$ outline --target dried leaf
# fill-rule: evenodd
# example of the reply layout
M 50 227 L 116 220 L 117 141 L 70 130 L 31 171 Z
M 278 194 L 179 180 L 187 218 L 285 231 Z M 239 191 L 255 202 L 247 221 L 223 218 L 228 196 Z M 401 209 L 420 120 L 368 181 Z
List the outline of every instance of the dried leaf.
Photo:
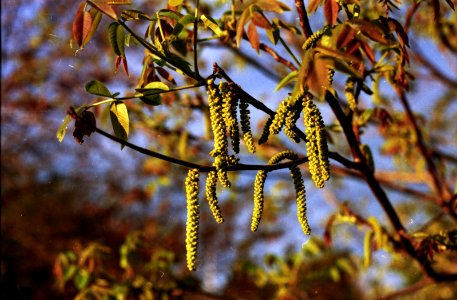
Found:
M 83 138 L 85 135 L 90 136 L 95 130 L 96 126 L 96 122 L 95 117 L 93 113 L 89 111 L 84 111 L 75 122 L 75 128 L 73 134 L 74 137 L 79 144 L 81 144 L 84 142 Z
M 248 38 L 249 41 L 253 49 L 254 48 L 258 54 L 259 50 L 259 45 L 260 47 L 259 36 L 256 27 L 256 25 L 251 21 L 248 26 L 247 34 Z

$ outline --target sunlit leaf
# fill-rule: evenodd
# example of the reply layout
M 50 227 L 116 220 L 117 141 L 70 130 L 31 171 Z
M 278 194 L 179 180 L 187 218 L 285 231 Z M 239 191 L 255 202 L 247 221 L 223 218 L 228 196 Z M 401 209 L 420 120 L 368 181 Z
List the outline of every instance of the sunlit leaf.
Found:
M 61 142 L 62 142 L 66 134 L 66 130 L 69 123 L 71 122 L 72 118 L 68 115 L 66 115 L 66 116 L 59 127 L 57 131 L 56 136 L 60 143 Z
M 168 0 L 168 4 L 171 6 L 177 6 L 181 5 L 184 1 L 182 0 Z
M 117 15 L 116 13 L 110 4 L 108 4 L 108 2 L 103 1 L 91 0 L 87 0 L 87 2 L 97 9 L 111 18 L 115 20 L 117 20 Z M 115 4 L 119 4 L 121 3 L 117 3 Z
M 120 101 L 115 101 L 110 106 L 110 115 L 113 128 L 115 134 L 119 139 L 127 140 L 129 135 L 129 118 L 127 108 L 124 102 Z M 124 147 L 122 144 L 121 149 Z
M 140 99 L 140 100 L 149 105 L 153 105 L 153 106 L 162 104 L 161 103 L 161 93 L 162 93 L 169 90 L 169 87 L 165 84 L 161 82 L 157 81 L 148 83 L 144 88 L 142 88 L 136 89 L 137 92 L 141 94 Z
M 255 2 L 255 5 L 259 7 L 262 10 L 266 11 L 270 11 L 278 13 L 282 13 L 285 11 L 289 11 L 291 10 L 287 5 L 280 1 L 276 0 L 259 0 Z
M 247 22 L 251 17 L 251 11 L 250 7 L 247 7 L 242 13 L 238 21 L 236 31 L 236 36 L 235 38 L 238 49 L 240 47 L 240 43 L 243 36 L 244 31 L 244 27 Z
M 226 32 L 221 30 L 217 23 L 210 17 L 208 17 L 204 15 L 203 15 L 200 17 L 206 27 L 211 29 L 217 36 L 221 37 L 226 35 Z
M 97 80 L 93 80 L 88 82 L 85 84 L 85 90 L 89 93 L 95 95 L 107 97 L 111 97 L 112 95 L 111 93 L 105 85 L 101 82 Z
M 98 10 L 94 8 L 91 8 L 89 11 L 90 15 L 91 13 L 92 21 L 90 29 L 90 30 L 86 37 L 84 38 L 82 46 L 83 47 L 88 43 L 95 33 L 102 18 L 102 13 Z
M 363 264 L 365 268 L 367 268 L 371 265 L 372 249 L 372 242 L 373 236 L 374 234 L 372 230 L 368 230 L 365 234 L 364 241 L 364 260 Z
M 79 269 L 74 278 L 74 282 L 76 287 L 80 290 L 84 289 L 88 284 L 90 280 L 91 275 L 88 270 L 83 269 Z
M 89 34 L 91 30 L 92 21 L 92 17 L 90 13 L 86 11 L 85 11 L 83 6 L 80 6 L 80 9 L 78 10 L 73 22 L 72 30 L 73 38 L 80 48 L 82 48 L 84 44 L 84 42 Z
M 259 36 L 257 30 L 256 25 L 251 21 L 248 26 L 247 31 L 247 36 L 250 43 L 253 49 L 254 48 L 258 54 L 259 50 L 259 45 L 260 47 Z
M 266 30 L 267 35 L 270 41 L 275 45 L 278 43 L 280 35 L 279 29 L 275 27 L 271 27 L 273 28 Z

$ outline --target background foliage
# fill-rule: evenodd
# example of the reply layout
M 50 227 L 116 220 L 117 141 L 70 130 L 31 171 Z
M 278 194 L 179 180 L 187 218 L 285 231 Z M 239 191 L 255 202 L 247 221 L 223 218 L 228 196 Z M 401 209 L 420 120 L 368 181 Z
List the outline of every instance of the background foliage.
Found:
M 331 160 L 331 179 L 322 190 L 314 188 L 305 163 L 301 167 L 307 189 L 308 217 L 313 233 L 310 239 L 303 234 L 295 216 L 295 193 L 287 170 L 270 173 L 266 185 L 264 214 L 258 231 L 252 234 L 249 229 L 255 171 L 229 172 L 234 187 L 218 191 L 225 223 L 216 224 L 207 205 L 201 205 L 200 242 L 196 273 L 189 272 L 185 265 L 185 225 L 186 205 L 183 185 L 186 169 L 153 157 L 149 157 L 94 134 L 85 139 L 81 147 L 68 137 L 60 144 L 54 135 L 68 108 L 108 99 L 88 94 L 86 83 L 92 80 L 103 82 L 111 92 L 120 92 L 122 96 L 159 79 L 171 88 L 196 83 L 193 79 L 156 64 L 142 72 L 144 49 L 131 39 L 129 47 L 118 45 L 118 28 L 108 27 L 112 21 L 104 15 L 94 36 L 78 52 L 74 52 L 85 38 L 76 36 L 71 49 L 68 42 L 80 3 L 53 1 L 2 1 L 2 298 L 27 299 L 72 298 L 207 298 L 262 299 L 272 297 L 284 299 L 386 298 L 451 299 L 456 297 L 456 179 L 457 107 L 455 103 L 457 87 L 457 20 L 452 1 L 369 1 L 360 3 L 360 20 L 345 27 L 354 16 L 356 1 L 311 1 L 306 4 L 311 28 L 322 36 L 309 40 L 306 23 L 293 2 L 285 2 L 292 10 L 275 1 L 235 2 L 237 24 L 233 20 L 231 2 L 201 2 L 199 36 L 198 56 L 200 76 L 210 76 L 215 61 L 242 89 L 274 111 L 293 87 L 282 78 L 298 78 L 318 95 L 325 95 L 327 74 L 324 63 L 331 61 L 337 71 L 333 80 L 338 102 L 316 102 L 325 118 L 331 151 L 352 160 L 353 149 L 347 144 L 344 129 L 349 129 L 371 150 L 375 169 L 374 179 L 384 190 L 406 232 L 399 232 L 387 210 L 378 204 L 379 191 L 371 192 L 366 173 Z M 211 165 L 212 134 L 205 121 L 207 97 L 203 87 L 163 94 L 160 107 L 156 96 L 124 102 L 129 114 L 129 141 L 165 155 L 204 165 Z M 258 148 L 255 155 L 242 151 L 241 161 L 262 164 L 281 150 L 291 149 L 305 156 L 304 143 L 296 144 L 280 133 Z M 173 55 L 165 52 L 172 61 L 184 67 L 183 58 L 189 62 L 188 74 L 193 73 L 193 22 L 188 24 L 172 47 Z M 123 9 L 135 9 L 149 16 L 170 4 L 135 0 L 132 6 L 114 6 L 118 17 Z M 98 127 L 110 132 L 112 128 L 108 104 L 93 107 Z M 252 129 L 257 142 L 268 115 L 251 106 Z M 165 17 L 151 44 L 165 45 L 158 32 L 170 33 L 177 23 Z M 357 111 L 350 113 L 351 94 L 345 81 L 350 74 L 356 81 Z M 142 38 L 149 21 L 131 21 L 127 23 Z M 341 107 L 348 124 L 335 119 L 335 105 Z M 181 11 L 193 16 L 195 3 L 189 1 Z M 261 8 L 249 17 L 247 8 L 253 2 Z M 374 95 L 362 92 L 362 79 Z M 276 93 L 272 92 L 280 81 L 285 86 Z M 326 25 L 337 25 L 330 36 Z M 114 132 L 121 138 L 122 122 Z M 125 58 L 130 76 L 122 70 Z M 391 30 L 389 35 L 379 30 L 385 26 Z M 348 62 L 350 54 L 360 63 Z M 301 48 L 307 39 L 309 47 L 306 51 Z M 385 52 L 384 63 L 375 68 Z M 381 20 L 395 20 L 382 25 Z M 120 69 L 113 75 L 117 63 Z M 155 88 L 166 89 L 156 83 Z

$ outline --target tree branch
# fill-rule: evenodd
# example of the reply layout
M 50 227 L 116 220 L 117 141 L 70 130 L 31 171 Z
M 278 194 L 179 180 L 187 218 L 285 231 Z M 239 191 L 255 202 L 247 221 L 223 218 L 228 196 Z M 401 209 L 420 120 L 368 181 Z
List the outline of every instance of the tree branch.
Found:
M 306 9 L 304 5 L 304 1 L 302 0 L 295 0 L 295 4 L 300 21 L 300 24 L 306 38 L 309 38 L 313 33 L 309 22 L 307 13 Z

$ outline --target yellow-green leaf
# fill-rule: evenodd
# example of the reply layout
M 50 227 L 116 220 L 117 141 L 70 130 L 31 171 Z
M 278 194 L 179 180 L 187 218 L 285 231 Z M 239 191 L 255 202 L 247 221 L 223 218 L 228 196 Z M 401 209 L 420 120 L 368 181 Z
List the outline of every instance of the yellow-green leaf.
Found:
M 217 36 L 221 37 L 226 35 L 226 32 L 221 30 L 216 22 L 211 18 L 204 15 L 203 15 L 200 17 L 206 27 L 211 29 Z
M 129 118 L 127 108 L 124 102 L 120 101 L 116 101 L 111 104 L 110 109 L 110 115 L 113 128 L 115 134 L 119 139 L 127 140 L 129 135 Z M 124 147 L 122 144 L 121 149 Z
M 182 0 L 168 0 L 168 4 L 171 6 L 177 6 L 181 5 L 184 1 Z
M 287 75 L 279 82 L 274 91 L 275 92 L 276 92 L 288 84 L 292 81 L 297 79 L 298 75 L 298 70 L 294 70 Z
M 59 127 L 57 131 L 56 136 L 60 143 L 61 142 L 62 142 L 66 134 L 66 131 L 67 127 L 71 120 L 71 117 L 68 115 L 66 115 L 66 116 Z

